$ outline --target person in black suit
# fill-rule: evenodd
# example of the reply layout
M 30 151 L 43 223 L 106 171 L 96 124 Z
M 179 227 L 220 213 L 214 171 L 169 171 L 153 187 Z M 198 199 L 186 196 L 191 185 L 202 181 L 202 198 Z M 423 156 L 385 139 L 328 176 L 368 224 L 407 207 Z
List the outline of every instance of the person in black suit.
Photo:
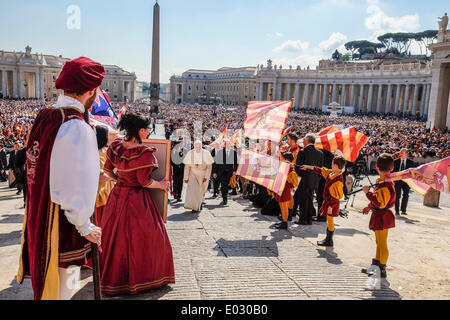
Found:
M 10 152 L 8 169 L 10 169 L 13 171 L 15 179 L 15 185 L 17 189 L 18 190 L 16 194 L 18 195 L 22 192 L 23 186 L 23 168 L 20 167 L 17 163 L 17 157 L 19 150 L 20 147 L 18 142 L 15 142 L 14 146 L 14 150 Z
M 6 174 L 8 169 L 7 160 L 7 154 L 5 150 L 3 145 L 0 145 L 0 182 L 5 182 L 7 181 L 7 177 Z
M 319 212 L 322 205 L 324 201 L 323 196 L 326 180 L 323 176 L 320 176 L 320 180 L 318 189 L 316 197 L 316 199 L 318 203 L 318 208 L 317 213 Z M 334 157 L 332 153 L 328 151 L 323 149 L 324 150 L 319 150 L 323 153 L 324 161 L 323 167 L 327 168 L 328 169 L 332 169 L 332 164 Z M 313 218 L 314 221 L 321 222 L 326 222 L 328 218 L 320 216 L 320 214 L 318 214 Z
M 314 192 L 318 190 L 320 180 L 320 176 L 311 171 L 307 171 L 301 170 L 301 166 L 305 165 L 312 166 L 323 167 L 324 159 L 323 153 L 314 146 L 317 137 L 313 134 L 308 134 L 304 140 L 304 150 L 299 152 L 296 164 L 296 171 L 301 179 L 296 195 L 297 199 L 297 202 L 294 206 L 294 213 L 297 209 L 296 205 L 300 207 L 300 212 L 298 224 L 303 225 L 312 225 L 312 218 L 314 210 L 313 200 Z
M 402 181 L 396 181 L 395 184 L 396 196 L 396 200 L 395 207 L 396 215 L 399 216 L 400 214 L 400 208 L 402 215 L 407 215 L 407 209 L 409 197 L 410 188 L 408 184 Z M 415 163 L 410 159 L 408 157 L 408 150 L 403 148 L 400 152 L 400 158 L 394 161 L 394 172 L 399 172 L 410 169 L 415 167 Z M 400 205 L 400 200 L 402 197 L 401 208 Z
M 213 198 L 217 198 L 219 191 L 220 182 L 218 178 L 214 178 L 214 171 L 212 174 L 213 176 L 211 180 L 212 181 L 213 189 Z M 216 164 L 217 160 L 216 155 L 220 149 L 219 148 L 219 144 L 217 143 L 215 143 L 211 151 L 211 155 L 215 161 Z
M 183 162 L 184 158 L 188 151 L 184 149 L 181 143 L 175 147 L 172 151 L 171 160 L 172 169 L 173 183 L 173 187 L 174 197 L 177 203 L 181 202 L 182 192 L 184 181 L 183 182 L 185 166 Z
M 213 166 L 213 176 L 215 179 L 219 179 L 221 191 L 223 199 L 223 204 L 226 205 L 228 204 L 228 196 L 230 179 L 235 175 L 238 167 L 238 159 L 236 151 L 232 147 L 231 140 L 225 140 L 225 148 L 220 150 L 217 152 L 216 161 Z

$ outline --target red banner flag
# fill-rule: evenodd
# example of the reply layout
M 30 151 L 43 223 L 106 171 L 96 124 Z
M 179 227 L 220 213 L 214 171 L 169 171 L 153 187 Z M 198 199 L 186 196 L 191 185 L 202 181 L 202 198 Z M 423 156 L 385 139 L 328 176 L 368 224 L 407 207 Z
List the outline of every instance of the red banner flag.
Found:
M 391 174 L 389 178 L 393 181 L 404 180 L 414 191 L 422 195 L 426 195 L 432 188 L 443 193 L 450 193 L 450 156 L 449 158 L 423 165 L 415 169 L 411 169 L 401 172 Z
M 289 101 L 249 102 L 247 109 L 247 117 L 244 126 L 245 135 L 253 140 L 269 140 L 280 144 L 282 135 L 285 128 L 290 109 L 292 105 L 292 100 Z
M 341 130 L 342 129 L 337 126 L 329 126 L 318 133 L 317 136 L 321 136 L 328 135 L 328 134 L 336 132 Z
M 317 138 L 315 146 L 319 149 L 323 149 L 332 152 L 338 151 L 338 150 L 342 152 L 345 159 L 350 162 L 355 162 L 357 159 L 362 148 L 368 143 L 369 139 L 368 137 L 361 133 L 357 132 L 355 128 L 351 127 L 340 131 L 334 132 L 324 136 Z
M 279 195 L 281 195 L 285 187 L 290 169 L 290 164 L 280 160 L 280 159 L 263 154 L 261 154 L 242 148 L 239 166 L 237 171 L 237 175 L 247 180 L 251 181 L 268 189 Z

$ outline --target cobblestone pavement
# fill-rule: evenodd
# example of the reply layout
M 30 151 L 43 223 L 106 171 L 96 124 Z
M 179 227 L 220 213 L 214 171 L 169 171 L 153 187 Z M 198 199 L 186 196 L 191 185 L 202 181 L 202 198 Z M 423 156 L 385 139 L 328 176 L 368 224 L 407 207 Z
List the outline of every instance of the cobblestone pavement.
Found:
M 174 253 L 176 276 L 176 284 L 136 296 L 123 296 L 112 299 L 168 300 L 181 299 L 205 300 L 220 299 L 389 299 L 414 298 L 449 298 L 449 270 L 448 231 L 450 224 L 449 209 L 427 209 L 429 215 L 421 215 L 420 204 L 412 204 L 411 217 L 398 220 L 398 226 L 392 233 L 389 281 L 382 282 L 381 290 L 371 290 L 367 277 L 359 272 L 370 261 L 375 250 L 374 237 L 368 229 L 368 218 L 352 208 L 349 220 L 337 219 L 335 249 L 324 249 L 316 246 L 316 241 L 324 237 L 326 224 L 317 223 L 312 226 L 292 225 L 289 231 L 277 231 L 269 228 L 277 218 L 263 216 L 246 201 L 236 195 L 226 208 L 220 205 L 221 200 L 208 198 L 201 214 L 193 214 L 183 208 L 182 204 L 171 204 L 167 227 Z M 20 248 L 20 239 L 23 217 L 22 200 L 3 183 L 0 188 L 0 299 L 32 299 L 32 291 L 29 279 L 20 287 L 15 280 Z M 93 293 L 92 278 L 89 271 L 83 271 L 81 288 L 72 299 L 83 300 L 92 299 Z M 409 254 L 417 241 L 422 243 L 420 257 L 413 251 L 414 257 Z M 362 198 L 356 198 L 355 209 L 364 203 Z M 434 275 L 429 278 L 428 270 Z

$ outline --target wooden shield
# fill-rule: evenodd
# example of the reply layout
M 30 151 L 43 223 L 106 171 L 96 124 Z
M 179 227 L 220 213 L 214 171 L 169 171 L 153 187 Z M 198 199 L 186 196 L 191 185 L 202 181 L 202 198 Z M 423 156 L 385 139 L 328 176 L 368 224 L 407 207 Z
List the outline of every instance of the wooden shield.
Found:
M 152 179 L 158 181 L 166 180 L 170 180 L 170 171 L 171 141 L 163 140 L 144 140 L 143 144 L 149 147 L 157 149 L 154 154 L 157 160 L 158 164 L 158 169 L 153 172 L 151 176 Z M 154 201 L 155 201 L 165 223 L 167 223 L 168 209 L 168 201 L 169 193 L 162 190 L 156 189 L 150 189 L 150 192 Z

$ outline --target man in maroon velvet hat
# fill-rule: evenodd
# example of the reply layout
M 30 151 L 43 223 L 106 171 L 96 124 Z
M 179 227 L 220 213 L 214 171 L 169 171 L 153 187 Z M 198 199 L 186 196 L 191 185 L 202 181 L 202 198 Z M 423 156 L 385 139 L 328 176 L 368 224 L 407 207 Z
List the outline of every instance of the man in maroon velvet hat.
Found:
M 94 211 L 100 172 L 98 151 L 95 133 L 86 121 L 88 112 L 96 98 L 98 89 L 105 75 L 105 71 L 102 65 L 87 58 L 83 57 L 67 61 L 55 84 L 56 88 L 64 91 L 55 105 L 44 108 L 39 112 L 29 137 L 27 148 L 27 176 L 28 192 L 22 238 L 22 250 L 17 280 L 21 284 L 26 276 L 31 278 L 35 300 L 69 300 L 79 280 L 79 271 L 91 249 L 90 242 L 101 245 L 101 230 L 92 224 L 90 219 Z

